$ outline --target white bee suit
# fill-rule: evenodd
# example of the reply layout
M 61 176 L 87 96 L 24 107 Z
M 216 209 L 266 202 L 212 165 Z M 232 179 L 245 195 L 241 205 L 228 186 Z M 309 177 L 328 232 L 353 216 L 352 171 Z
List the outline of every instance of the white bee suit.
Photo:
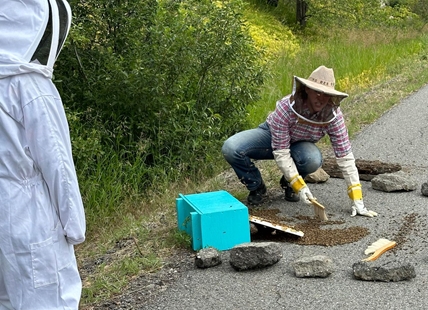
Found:
M 68 124 L 60 96 L 52 80 L 53 65 L 68 33 L 71 17 L 69 5 L 65 0 L 0 0 L 0 309 L 44 310 L 55 309 L 78 309 L 82 286 L 77 266 L 73 245 L 83 242 L 85 238 L 85 216 L 72 156 Z

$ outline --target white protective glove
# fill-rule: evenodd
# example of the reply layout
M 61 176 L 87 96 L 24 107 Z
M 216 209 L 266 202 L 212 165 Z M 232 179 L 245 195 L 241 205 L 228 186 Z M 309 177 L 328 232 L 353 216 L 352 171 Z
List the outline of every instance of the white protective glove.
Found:
M 353 201 L 352 208 L 352 212 L 351 216 L 360 215 L 371 217 L 377 216 L 377 213 L 373 211 L 367 210 L 364 204 L 362 194 L 362 187 L 360 183 L 359 175 L 358 170 L 355 164 L 355 158 L 352 152 L 344 157 L 335 159 L 343 175 L 345 181 L 347 185 L 347 189 L 349 198 Z
M 307 185 L 302 188 L 301 189 L 298 193 L 300 198 L 305 204 L 312 205 L 310 199 L 314 199 L 314 198 Z
M 313 196 L 308 187 L 303 179 L 299 174 L 296 166 L 292 158 L 290 153 L 290 149 L 274 150 L 273 152 L 274 158 L 279 168 L 283 174 L 285 178 L 290 184 L 294 192 L 299 194 L 300 199 L 306 204 L 312 205 L 309 199 L 313 199 Z
M 352 213 L 351 215 L 352 217 L 358 215 L 356 214 L 368 217 L 373 217 L 377 216 L 377 213 L 373 211 L 367 210 L 362 200 L 354 200 L 353 203 L 352 209 Z

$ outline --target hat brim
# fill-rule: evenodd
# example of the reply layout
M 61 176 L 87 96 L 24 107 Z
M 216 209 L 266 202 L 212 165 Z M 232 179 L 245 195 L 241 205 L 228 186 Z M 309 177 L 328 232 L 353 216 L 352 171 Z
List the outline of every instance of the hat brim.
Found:
M 295 80 L 308 87 L 316 91 L 319 91 L 328 95 L 340 97 L 343 99 L 349 96 L 348 94 L 338 91 L 330 87 L 325 86 L 306 79 L 295 76 Z

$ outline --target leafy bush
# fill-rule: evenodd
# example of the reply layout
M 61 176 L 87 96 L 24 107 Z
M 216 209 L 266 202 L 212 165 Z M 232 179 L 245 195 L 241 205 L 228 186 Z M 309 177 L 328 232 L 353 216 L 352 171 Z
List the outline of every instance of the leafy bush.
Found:
M 99 136 L 102 148 L 120 150 L 124 160 L 133 162 L 139 160 L 148 167 L 159 166 L 173 175 L 210 170 L 210 164 L 217 160 L 221 141 L 230 134 L 241 129 L 246 117 L 246 107 L 257 95 L 257 90 L 262 80 L 262 69 L 258 60 L 260 56 L 254 47 L 246 25 L 242 21 L 242 1 L 237 1 L 178 0 L 148 1 L 139 0 L 133 1 L 91 0 L 83 2 L 75 0 L 70 2 L 73 8 L 74 22 L 69 41 L 59 59 L 56 77 L 65 105 L 83 120 L 90 121 L 86 127 L 90 135 L 93 130 L 103 133 Z M 72 130 L 73 138 L 78 168 L 91 162 L 94 166 L 99 157 L 80 151 L 82 132 Z M 143 178 L 149 182 L 157 176 L 147 175 Z

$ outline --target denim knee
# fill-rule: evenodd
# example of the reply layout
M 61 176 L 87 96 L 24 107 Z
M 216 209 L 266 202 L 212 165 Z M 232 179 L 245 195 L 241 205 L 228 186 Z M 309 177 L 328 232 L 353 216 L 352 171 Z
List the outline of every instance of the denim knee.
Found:
M 229 164 L 233 162 L 235 157 L 234 154 L 236 154 L 236 149 L 235 144 L 230 142 L 230 139 L 227 139 L 224 143 L 221 150 L 223 155 L 225 159 Z
M 315 172 L 322 164 L 322 155 L 319 149 L 314 143 L 310 142 L 301 142 L 297 142 L 291 145 L 291 155 L 301 176 L 304 177 L 309 174 Z

